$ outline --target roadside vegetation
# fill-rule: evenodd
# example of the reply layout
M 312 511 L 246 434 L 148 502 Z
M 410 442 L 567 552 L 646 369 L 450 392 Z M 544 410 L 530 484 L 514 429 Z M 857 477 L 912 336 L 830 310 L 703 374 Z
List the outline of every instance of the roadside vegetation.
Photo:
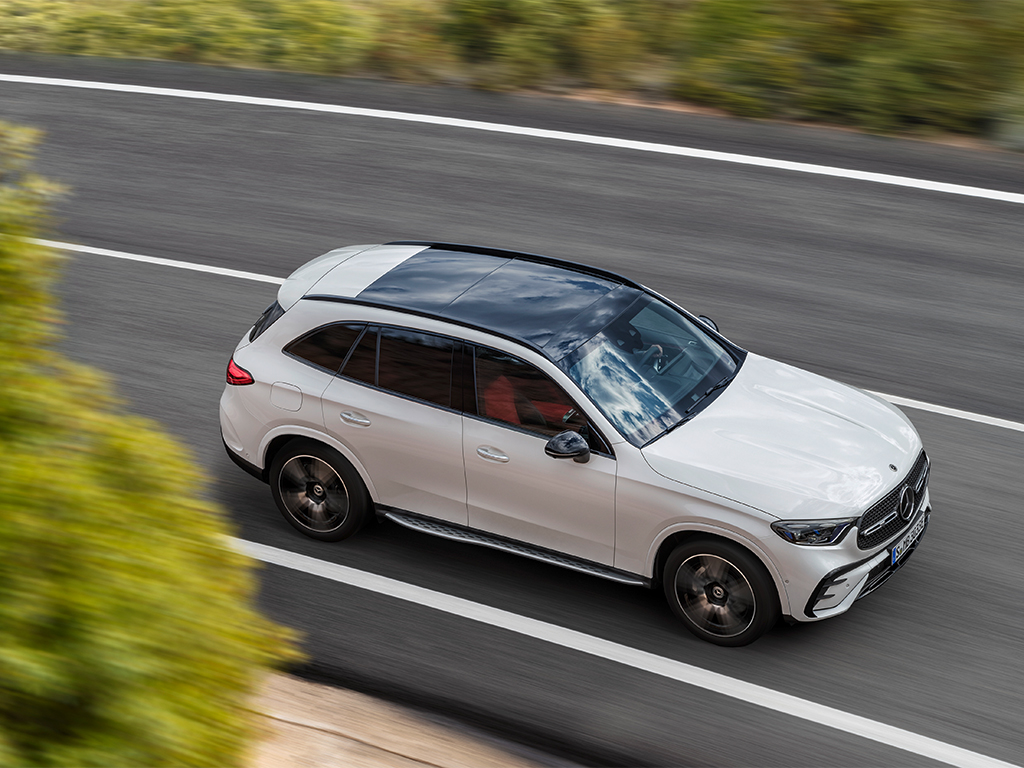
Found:
M 248 560 L 228 547 L 226 516 L 203 497 L 204 482 L 190 462 L 186 450 L 149 421 L 125 413 L 101 373 L 69 361 L 56 351 L 60 319 L 51 290 L 59 275 L 60 255 L 27 240 L 45 231 L 47 202 L 61 190 L 31 172 L 36 132 L 0 122 L 0 393 L 0 659 L 0 766 L 242 766 L 252 728 L 247 699 L 265 668 L 290 654 L 285 633 L 253 610 L 255 583 Z
M 878 132 L 954 133 L 987 136 L 1024 149 L 1024 3 L 1014 0 L 545 0 L 0 0 L 0 48 L 21 51 L 152 58 L 273 68 L 327 74 L 375 74 L 407 80 L 466 83 L 487 88 L 593 88 L 631 92 L 715 107 L 740 116 L 840 123 Z
M 995 137 L 1024 148 L 1024 3 L 1014 0 L 545 0 L 0 0 L 0 48 L 22 51 L 154 58 L 263 67 L 329 74 L 377 74 L 406 80 L 458 82 L 489 88 L 592 88 L 627 91 L 715 107 L 741 116 L 831 122 L 882 132 L 948 132 Z

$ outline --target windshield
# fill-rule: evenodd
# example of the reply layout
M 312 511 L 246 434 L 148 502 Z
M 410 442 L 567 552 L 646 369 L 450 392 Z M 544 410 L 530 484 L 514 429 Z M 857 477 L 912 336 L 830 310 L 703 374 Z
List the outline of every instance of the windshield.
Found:
M 643 296 L 588 341 L 560 362 L 561 366 L 620 432 L 634 445 L 643 445 L 695 415 L 713 389 L 724 387 L 735 373 L 742 361 L 703 329 L 702 325 L 654 297 Z

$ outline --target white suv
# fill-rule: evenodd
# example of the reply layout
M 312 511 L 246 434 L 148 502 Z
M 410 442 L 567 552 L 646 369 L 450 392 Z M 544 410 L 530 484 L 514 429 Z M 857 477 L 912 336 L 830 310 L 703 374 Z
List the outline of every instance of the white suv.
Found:
M 670 606 L 696 636 L 723 645 L 742 645 L 757 639 L 782 615 L 791 621 L 813 621 L 840 614 L 903 566 L 929 524 L 928 461 L 911 421 L 890 404 L 857 389 L 742 350 L 719 334 L 713 321 L 695 317 L 641 285 L 606 271 L 533 255 L 452 244 L 399 242 L 334 250 L 298 269 L 233 353 L 221 402 L 221 430 L 229 455 L 241 466 L 267 483 L 285 519 L 307 536 L 327 541 L 347 538 L 375 515 L 423 532 L 488 546 L 617 581 L 664 588 Z

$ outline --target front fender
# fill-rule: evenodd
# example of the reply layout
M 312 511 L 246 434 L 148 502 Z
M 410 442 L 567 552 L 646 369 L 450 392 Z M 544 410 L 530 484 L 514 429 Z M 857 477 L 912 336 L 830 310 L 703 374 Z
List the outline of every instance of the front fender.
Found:
M 773 580 L 779 597 L 782 614 L 791 616 L 790 602 L 785 580 L 776 564 L 766 550 L 759 546 L 756 540 L 748 537 L 735 530 L 700 521 L 678 523 L 668 526 L 658 534 L 652 542 L 646 558 L 644 574 L 661 577 L 654 572 L 659 551 L 666 540 L 677 533 L 708 533 L 733 542 L 743 547 L 756 556 L 765 567 Z

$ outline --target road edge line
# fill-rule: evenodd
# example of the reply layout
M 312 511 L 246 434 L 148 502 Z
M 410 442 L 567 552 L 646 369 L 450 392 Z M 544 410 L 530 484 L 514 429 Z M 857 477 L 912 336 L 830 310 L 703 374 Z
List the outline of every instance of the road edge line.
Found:
M 603 136 L 441 116 L 282 99 L 140 85 L 9 74 L 0 73 L 0 82 L 73 88 L 169 97 L 327 113 L 428 124 L 655 153 L 861 181 L 1019 204 L 1024 204 L 1024 194 L 902 176 L 771 158 Z
M 899 396 L 876 392 L 869 393 L 882 398 L 895 405 L 930 412 L 986 425 L 1024 433 L 1024 423 L 1004 419 L 934 404 Z
M 34 238 L 30 238 L 29 242 L 54 249 L 108 257 L 188 270 L 254 281 L 278 284 L 282 284 L 285 279 L 246 271 L 218 267 L 203 264 L 143 255 L 65 242 Z

